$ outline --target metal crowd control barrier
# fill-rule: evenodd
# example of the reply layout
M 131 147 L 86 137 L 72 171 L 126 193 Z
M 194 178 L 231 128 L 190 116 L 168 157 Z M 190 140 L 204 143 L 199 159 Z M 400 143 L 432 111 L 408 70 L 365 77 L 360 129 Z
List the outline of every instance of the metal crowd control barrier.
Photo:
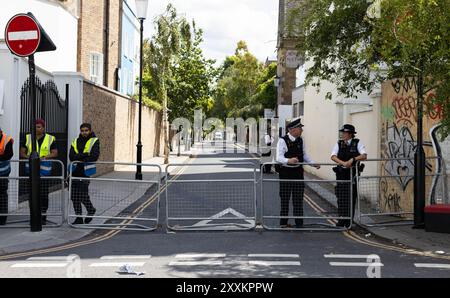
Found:
M 309 174 L 305 171 L 305 176 L 303 180 L 299 179 L 282 179 L 277 176 L 273 178 L 274 174 L 261 174 L 261 203 L 262 225 L 267 230 L 306 230 L 325 231 L 336 230 L 338 231 L 347 230 L 352 223 L 352 218 L 351 213 L 355 201 L 351 199 L 353 195 L 354 189 L 352 185 L 353 178 L 351 172 L 347 180 L 325 179 L 318 179 Z M 325 163 L 317 163 L 313 165 L 323 167 L 329 167 L 330 172 L 334 175 L 332 168 L 337 164 Z M 312 165 L 304 163 L 293 166 L 286 166 L 289 168 L 297 168 L 302 165 L 305 170 Z M 275 162 L 262 163 L 262 167 L 269 165 L 282 165 Z M 289 219 L 293 220 L 292 225 L 289 224 Z
M 70 172 L 69 185 L 68 215 L 69 225 L 75 228 L 147 231 L 152 231 L 158 228 L 160 203 L 161 181 L 161 166 L 154 164 L 138 164 L 142 165 L 143 180 L 135 180 L 136 163 L 111 162 L 95 162 L 96 167 L 106 167 L 109 173 L 96 177 L 75 177 L 76 171 Z M 69 167 L 80 165 L 80 162 L 72 162 Z M 82 204 L 87 210 L 80 209 Z M 77 218 L 83 222 L 76 223 Z M 89 202 L 91 202 L 95 212 L 93 210 Z
M 357 176 L 358 186 L 358 194 L 357 215 L 358 223 L 364 226 L 374 226 L 407 225 L 412 224 L 414 203 L 413 198 L 414 194 L 413 190 L 414 176 L 414 159 L 408 158 L 398 158 L 394 159 L 369 159 L 363 162 L 368 170 L 369 174 L 364 172 Z M 441 161 L 439 157 L 427 157 L 427 164 L 432 165 L 433 161 L 438 172 L 432 173 L 426 173 L 426 182 L 427 204 L 440 199 L 436 196 L 445 196 L 445 174 L 442 170 Z M 369 173 L 376 171 L 376 176 Z
M 0 228 L 24 228 L 30 226 L 30 219 L 29 202 L 31 193 L 29 176 L 22 176 L 16 174 L 6 177 L 0 177 L 0 220 L 2 224 Z M 64 188 L 64 166 L 62 162 L 58 160 L 46 160 L 52 163 L 53 172 L 51 176 L 41 176 L 40 199 L 41 200 L 42 222 L 44 227 L 58 227 L 62 225 L 64 221 L 64 201 L 65 197 Z M 25 166 L 29 160 L 10 160 L 13 173 L 25 172 Z
M 247 230 L 254 229 L 256 225 L 256 171 L 259 164 L 251 163 L 203 163 L 201 164 L 170 164 L 166 166 L 166 221 L 168 229 L 181 231 L 210 230 L 226 231 L 231 230 Z M 169 180 L 169 167 L 181 167 L 176 178 Z M 234 179 L 225 178 L 232 172 Z M 224 167 L 219 173 L 215 170 L 219 167 Z M 207 169 L 214 166 L 214 173 Z M 190 171 L 186 172 L 189 167 Z

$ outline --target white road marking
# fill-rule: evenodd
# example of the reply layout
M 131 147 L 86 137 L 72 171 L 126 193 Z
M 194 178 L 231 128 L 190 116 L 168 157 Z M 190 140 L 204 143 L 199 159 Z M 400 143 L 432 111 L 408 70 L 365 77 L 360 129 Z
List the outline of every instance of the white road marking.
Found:
M 110 260 L 131 259 L 150 259 L 151 257 L 151 255 L 119 255 L 115 256 L 111 255 L 109 256 L 103 256 L 99 259 L 106 260 Z
M 357 267 L 380 267 L 385 266 L 381 263 L 377 262 L 330 262 L 329 264 L 332 266 L 340 266 Z
M 444 269 L 450 269 L 450 264 L 442 264 L 424 263 L 414 263 L 415 267 L 420 268 L 427 268 Z
M 70 258 L 69 260 L 69 256 L 52 256 L 48 257 L 33 257 L 27 258 L 27 260 L 34 261 L 69 261 L 72 259 Z
M 301 264 L 300 262 L 296 261 L 249 261 L 249 265 L 253 265 L 268 266 L 300 266 Z
M 169 263 L 169 266 L 214 266 L 223 265 L 223 261 L 173 261 Z
M 34 262 L 32 263 L 20 263 L 12 265 L 11 268 L 62 268 L 67 266 L 69 264 L 67 263 L 38 263 Z
M 93 263 L 88 266 L 91 267 L 119 267 L 124 265 L 128 265 L 137 267 L 141 267 L 144 266 L 145 262 L 106 262 L 104 263 Z
M 361 255 L 343 254 L 325 254 L 324 257 L 327 258 L 360 258 L 366 259 L 372 256 L 373 255 Z
M 299 258 L 301 257 L 297 254 L 248 254 L 248 257 L 255 258 L 260 258 L 258 257 L 264 258 L 268 257 L 267 258 L 271 257 L 276 258 Z
M 181 258 L 191 259 L 196 258 L 223 258 L 227 255 L 226 254 L 222 254 L 216 253 L 218 254 L 211 254 L 206 253 L 202 254 L 178 254 L 174 257 L 178 259 Z

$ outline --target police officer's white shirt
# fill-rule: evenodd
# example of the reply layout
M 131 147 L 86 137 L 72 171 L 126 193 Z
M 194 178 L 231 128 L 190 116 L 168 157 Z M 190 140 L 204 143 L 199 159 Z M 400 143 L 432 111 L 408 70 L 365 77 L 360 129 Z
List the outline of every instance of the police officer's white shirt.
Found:
M 364 144 L 360 141 L 359 140 L 358 144 L 357 148 L 360 155 L 367 154 Z M 336 143 L 333 148 L 331 155 L 332 156 L 337 156 L 339 151 L 339 147 L 338 143 Z M 347 141 L 347 144 L 350 145 L 352 140 L 353 139 L 351 139 Z
M 285 158 L 285 154 L 288 150 L 287 144 L 283 138 L 279 138 L 277 145 L 277 148 L 276 161 L 283 164 L 287 164 L 288 162 L 288 158 Z M 315 163 L 309 156 L 306 152 L 305 146 L 305 142 L 303 142 L 303 155 L 304 163 L 309 163 L 313 164 Z M 289 133 L 287 134 L 289 138 L 293 143 L 297 139 L 294 137 Z

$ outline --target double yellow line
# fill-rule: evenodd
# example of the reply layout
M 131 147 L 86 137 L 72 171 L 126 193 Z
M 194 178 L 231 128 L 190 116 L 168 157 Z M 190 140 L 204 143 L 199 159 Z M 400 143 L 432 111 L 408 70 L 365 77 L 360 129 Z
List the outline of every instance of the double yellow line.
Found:
M 117 230 L 112 230 L 103 235 L 87 240 L 75 243 L 67 244 L 59 246 L 43 249 L 37 250 L 11 254 L 0 256 L 0 261 L 29 256 L 40 254 L 50 253 L 74 248 L 87 245 L 96 243 L 110 239 L 120 233 L 124 229 L 119 229 Z M 172 182 L 165 184 L 160 190 L 134 210 L 131 214 L 131 216 L 136 216 L 140 212 L 146 208 L 155 201 L 158 197 Z M 170 181 L 176 180 L 186 169 L 186 167 L 181 168 Z M 129 219 L 127 220 L 123 220 L 117 227 L 129 224 L 136 219 Z M 191 163 L 195 159 L 191 159 L 187 164 L 187 165 Z
M 441 259 L 446 260 L 450 260 L 450 256 L 445 256 L 439 255 L 429 252 L 423 252 L 413 249 L 407 249 L 395 246 L 383 244 L 376 242 L 363 238 L 354 232 L 350 230 L 342 232 L 344 236 L 356 242 L 370 246 L 383 249 L 414 255 L 425 257 L 429 257 Z M 322 208 L 308 196 L 305 193 L 304 197 L 305 201 L 318 213 L 327 211 Z M 334 220 L 330 220 L 326 220 L 332 224 L 334 224 L 337 222 Z

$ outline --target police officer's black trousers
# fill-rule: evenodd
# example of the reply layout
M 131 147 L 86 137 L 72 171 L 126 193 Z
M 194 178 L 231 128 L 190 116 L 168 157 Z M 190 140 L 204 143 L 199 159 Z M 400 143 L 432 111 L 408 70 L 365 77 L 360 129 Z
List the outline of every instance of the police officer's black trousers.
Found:
M 7 177 L 3 178 L 3 176 L 1 180 L 0 178 L 0 214 L 7 214 L 8 212 L 8 187 L 9 181 Z M 7 217 L 8 216 L 4 216 L 0 215 L 0 224 L 3 225 L 6 223 Z
M 83 204 L 87 210 L 88 214 L 92 214 L 96 211 L 90 199 L 89 192 L 89 181 L 82 180 L 82 181 L 73 180 L 72 182 L 71 197 L 73 204 L 74 210 L 76 215 L 81 215 L 82 213 L 82 208 L 81 204 Z
M 357 184 L 355 183 L 350 184 L 349 182 L 344 183 L 344 182 L 340 183 L 338 182 L 335 189 L 335 193 L 337 198 L 338 208 L 338 213 L 339 217 L 350 217 L 353 219 L 355 211 L 355 207 L 357 202 Z M 351 201 L 352 206 L 350 206 L 350 197 L 352 198 L 352 203 Z M 337 179 L 340 180 L 346 180 L 344 179 Z M 346 222 L 350 222 L 347 219 Z M 351 209 L 351 214 L 349 213 Z M 354 178 L 353 181 L 354 183 Z
M 294 178 L 290 178 L 280 175 L 280 191 L 279 193 L 281 202 L 280 215 L 282 217 L 289 216 L 289 202 L 292 195 L 293 209 L 293 216 L 298 217 L 303 216 L 303 204 L 304 186 L 303 177 Z M 280 221 L 280 225 L 287 225 L 288 221 L 288 218 L 281 218 Z M 296 225 L 303 225 L 303 219 L 295 219 Z M 281 181 L 284 179 L 299 179 L 299 181 Z

